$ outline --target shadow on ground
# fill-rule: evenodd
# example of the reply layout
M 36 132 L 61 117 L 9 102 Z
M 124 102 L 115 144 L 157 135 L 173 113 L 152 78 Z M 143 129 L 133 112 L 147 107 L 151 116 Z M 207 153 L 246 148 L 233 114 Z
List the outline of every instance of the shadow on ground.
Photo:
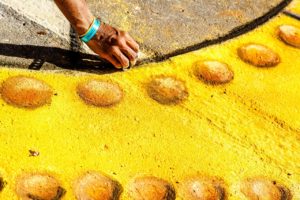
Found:
M 83 71 L 95 71 L 98 73 L 110 73 L 114 71 L 112 65 L 105 61 L 101 60 L 98 56 L 79 52 L 75 52 L 59 48 L 52 47 L 48 47 L 29 45 L 20 45 L 4 43 L 0 43 L 0 54 L 5 56 L 9 56 L 21 58 L 32 59 L 34 60 L 28 69 L 39 70 L 45 62 L 50 63 L 65 69 Z

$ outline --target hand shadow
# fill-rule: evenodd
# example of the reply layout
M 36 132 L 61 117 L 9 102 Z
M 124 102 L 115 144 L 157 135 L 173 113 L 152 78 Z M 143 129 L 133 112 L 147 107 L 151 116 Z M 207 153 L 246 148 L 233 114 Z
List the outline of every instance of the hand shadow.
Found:
M 21 45 L 4 43 L 0 43 L 0 55 L 16 57 L 29 59 L 33 59 L 34 61 L 29 67 L 29 69 L 35 69 L 37 70 L 41 68 L 44 62 L 47 62 L 56 65 L 56 66 L 64 69 L 82 71 L 86 72 L 101 73 L 99 74 L 107 73 L 111 73 L 116 71 L 113 66 L 109 63 L 105 61 L 100 59 L 97 55 L 93 55 L 84 53 L 67 50 L 55 47 L 49 47 L 29 45 Z

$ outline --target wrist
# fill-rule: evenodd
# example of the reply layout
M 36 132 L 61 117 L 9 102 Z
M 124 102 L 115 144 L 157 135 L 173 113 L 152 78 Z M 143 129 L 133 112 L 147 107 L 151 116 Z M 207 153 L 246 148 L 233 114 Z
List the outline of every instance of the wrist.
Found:
M 83 42 L 88 43 L 97 33 L 101 25 L 101 21 L 99 19 L 95 18 L 94 19 L 87 32 L 81 35 L 79 35 L 79 37 Z
M 77 21 L 75 25 L 74 23 L 74 27 L 76 31 L 79 34 L 77 35 L 82 35 L 86 33 L 88 31 L 92 24 L 95 18 L 93 15 L 89 15 L 89 16 L 82 18 L 82 20 Z

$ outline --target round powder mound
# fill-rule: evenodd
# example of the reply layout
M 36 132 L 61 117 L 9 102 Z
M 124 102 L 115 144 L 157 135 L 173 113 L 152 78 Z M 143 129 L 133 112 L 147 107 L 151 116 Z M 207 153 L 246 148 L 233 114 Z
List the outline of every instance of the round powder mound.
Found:
M 180 194 L 179 194 L 182 199 L 189 200 L 224 200 L 226 199 L 226 195 L 224 187 L 223 187 L 221 182 L 217 181 L 217 180 L 200 177 L 195 177 L 187 180 L 180 185 Z
M 77 200 L 118 200 L 120 195 L 122 191 L 122 188 L 119 183 L 103 175 L 96 172 L 88 172 L 77 180 L 74 185 L 74 192 Z
M 59 182 L 53 177 L 49 175 L 45 174 L 28 174 L 18 178 L 16 185 L 16 192 L 20 199 L 25 200 L 39 199 L 48 200 L 54 200 L 52 199 L 59 200 L 65 193 L 65 189 L 61 188 Z
M 77 92 L 80 97 L 88 104 L 101 107 L 107 107 L 112 106 L 118 103 L 122 100 L 123 96 L 123 93 L 119 86 L 115 83 L 108 82 L 104 81 L 95 80 L 91 80 L 86 82 L 80 83 L 77 87 Z
M 147 91 L 149 96 L 156 101 L 162 104 L 170 105 L 171 104 L 177 104 L 187 98 L 188 94 L 187 89 L 183 81 L 177 79 L 172 77 L 158 76 L 153 78 L 151 82 L 148 84 Z
M 290 200 L 291 196 L 290 192 L 286 187 L 278 185 L 275 181 L 272 181 L 261 178 L 257 178 L 259 179 L 248 179 L 244 181 L 241 185 L 241 190 L 244 195 L 250 200 L 258 200 L 256 199 L 265 200 Z
M 152 176 L 147 176 L 149 177 L 139 177 L 133 180 L 128 189 L 129 195 L 133 200 L 175 200 L 176 196 L 175 194 L 175 190 L 172 185 L 167 182 L 166 181 Z
M 278 34 L 282 41 L 286 42 L 285 43 L 295 47 L 300 48 L 300 29 L 294 26 L 288 25 L 283 25 L 278 28 Z
M 198 78 L 203 80 L 208 83 L 213 84 L 221 84 L 230 82 L 233 79 L 234 75 L 233 71 L 230 70 L 228 65 L 227 64 L 216 61 L 200 61 L 202 62 L 197 62 L 195 65 L 195 73 Z
M 51 98 L 53 94 L 53 92 L 51 88 L 44 82 L 40 80 L 34 78 L 23 76 L 14 76 L 16 77 L 11 77 L 6 80 L 2 83 L 1 91 L 1 95 L 3 99 L 3 100 L 12 105 L 19 107 L 34 108 L 42 106 L 46 104 L 51 103 Z
M 257 44 L 246 44 L 238 49 L 238 54 L 241 59 L 246 62 L 258 67 L 272 67 L 278 65 L 280 62 L 280 58 L 278 54 L 273 51 L 269 48 L 263 45 Z

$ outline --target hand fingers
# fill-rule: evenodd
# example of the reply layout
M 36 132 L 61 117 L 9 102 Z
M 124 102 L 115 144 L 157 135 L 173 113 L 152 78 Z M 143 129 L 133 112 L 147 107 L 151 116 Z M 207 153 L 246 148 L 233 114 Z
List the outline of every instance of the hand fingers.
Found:
M 137 58 L 137 53 L 129 47 L 127 46 L 123 46 L 125 47 L 121 48 L 122 53 L 131 61 L 135 61 Z
M 106 26 L 106 29 L 98 29 L 103 31 L 95 38 L 97 39 L 91 40 L 88 44 L 88 46 L 101 57 L 105 59 L 109 62 L 114 65 L 115 68 L 128 68 L 131 64 L 133 65 L 137 58 L 137 54 L 139 50 L 139 46 L 133 39 L 129 34 L 123 31 L 118 31 L 110 26 Z
M 126 44 L 137 53 L 138 53 L 139 49 L 139 45 L 129 36 L 128 36 L 124 39 L 126 40 Z
M 105 56 L 104 59 L 105 59 L 113 65 L 114 65 L 115 68 L 120 69 L 122 68 L 122 66 L 120 62 L 112 55 L 113 56 Z
M 113 55 L 118 61 L 121 65 L 121 67 L 126 68 L 130 67 L 129 66 L 129 61 L 127 57 L 123 54 L 119 48 L 113 48 L 112 53 Z

